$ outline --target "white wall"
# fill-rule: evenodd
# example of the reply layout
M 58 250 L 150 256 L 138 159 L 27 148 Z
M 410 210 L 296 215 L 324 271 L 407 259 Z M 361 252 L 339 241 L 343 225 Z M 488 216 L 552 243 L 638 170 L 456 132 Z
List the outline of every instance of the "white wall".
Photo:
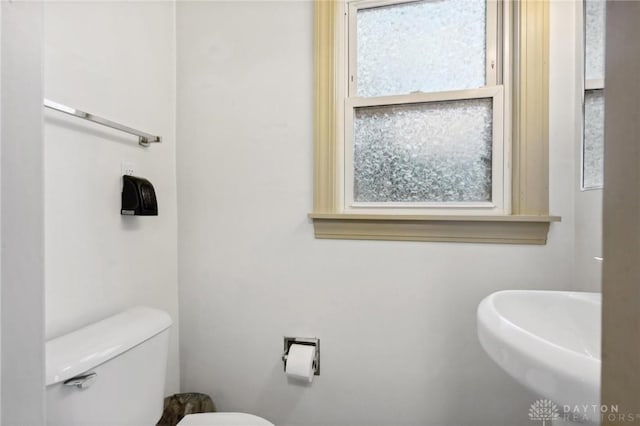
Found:
M 602 276 L 602 263 L 593 257 L 602 257 L 602 200 L 603 194 L 602 190 L 580 191 L 579 185 L 575 196 L 576 206 L 575 222 L 576 226 L 575 235 L 575 269 L 574 288 L 578 290 L 600 292 Z
M 47 2 L 45 6 L 45 94 L 47 98 L 162 136 L 164 141 L 145 149 L 139 146 L 135 137 L 52 111 L 45 113 L 46 245 L 46 336 L 51 338 L 140 303 L 166 310 L 174 319 L 169 360 L 168 393 L 178 391 L 177 242 L 175 156 L 175 3 L 153 2 Z M 122 160 L 133 161 L 137 166 L 137 174 L 147 178 L 155 185 L 159 203 L 159 217 L 124 217 L 120 216 L 121 164 Z
M 179 239 L 182 389 L 211 393 L 220 410 L 242 410 L 264 416 L 279 425 L 446 425 L 501 426 L 529 425 L 527 413 L 533 398 L 489 360 L 476 339 L 475 309 L 480 300 L 493 291 L 512 288 L 569 289 L 573 275 L 575 140 L 575 85 L 574 8 L 569 2 L 552 3 L 550 187 L 552 213 L 563 216 L 563 222 L 552 226 L 546 247 L 399 242 L 314 240 L 311 222 L 305 217 L 312 207 L 312 88 L 313 10 L 311 2 L 179 2 L 177 12 L 178 56 L 177 68 Z M 308 387 L 287 383 L 280 359 L 283 335 L 318 336 L 322 343 L 322 375 Z
M 44 375 L 44 241 L 43 218 L 42 60 L 43 22 L 41 2 L 15 1 L 1 3 L 1 74 L 0 83 L 2 87 L 1 107 L 2 117 L 1 141 L 2 247 L 1 270 L 2 291 L 1 298 L 1 360 L 2 416 L 0 423 L 5 426 L 43 425 L 45 412 L 43 387 Z

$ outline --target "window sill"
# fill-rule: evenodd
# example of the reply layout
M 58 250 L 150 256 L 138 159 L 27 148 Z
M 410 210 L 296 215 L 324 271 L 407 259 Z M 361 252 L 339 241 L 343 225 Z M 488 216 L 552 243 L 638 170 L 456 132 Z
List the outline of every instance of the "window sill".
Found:
M 323 239 L 386 240 L 442 242 L 489 243 L 510 244 L 525 244 L 542 245 L 546 244 L 550 222 L 558 222 L 562 219 L 558 216 L 529 216 L 519 215 L 483 216 L 419 215 L 350 214 L 311 213 L 307 216 L 313 220 L 316 238 Z

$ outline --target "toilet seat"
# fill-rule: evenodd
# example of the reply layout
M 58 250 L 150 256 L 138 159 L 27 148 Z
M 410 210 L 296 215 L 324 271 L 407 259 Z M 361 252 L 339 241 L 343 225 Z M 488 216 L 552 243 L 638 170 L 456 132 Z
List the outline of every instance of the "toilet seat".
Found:
M 242 413 L 230 413 L 203 413 L 187 415 L 178 423 L 178 426 L 276 426 L 268 421 L 260 417 L 254 415 Z

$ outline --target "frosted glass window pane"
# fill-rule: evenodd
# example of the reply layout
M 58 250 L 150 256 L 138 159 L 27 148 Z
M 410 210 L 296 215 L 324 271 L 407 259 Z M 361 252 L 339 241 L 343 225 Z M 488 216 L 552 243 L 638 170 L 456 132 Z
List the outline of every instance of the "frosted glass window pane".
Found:
M 402 94 L 418 91 L 426 92 L 476 88 L 485 85 L 486 62 L 485 55 L 486 29 L 486 0 L 442 0 L 438 1 L 424 1 L 357 10 L 357 95 L 363 97 Z
M 604 79 L 604 71 L 605 55 L 604 51 L 605 45 L 605 22 L 606 0 L 585 0 L 585 7 L 585 76 L 586 80 L 595 79 Z
M 585 111 L 583 155 L 583 185 L 585 188 L 602 187 L 603 183 L 604 147 L 604 95 L 603 90 L 590 90 L 585 93 Z
M 491 201 L 492 151 L 492 99 L 474 99 L 469 100 L 388 106 L 364 107 L 356 109 L 354 128 L 354 202 L 474 202 Z

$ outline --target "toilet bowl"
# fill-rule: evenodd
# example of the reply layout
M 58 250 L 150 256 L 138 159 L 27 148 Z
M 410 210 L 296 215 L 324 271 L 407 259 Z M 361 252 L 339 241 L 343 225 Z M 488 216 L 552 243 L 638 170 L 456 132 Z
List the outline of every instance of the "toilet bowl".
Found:
M 162 415 L 169 332 L 172 322 L 168 314 L 160 310 L 144 307 L 136 307 L 47 342 L 46 347 L 46 382 L 47 426 L 100 426 L 129 425 L 154 426 Z M 179 426 L 275 426 L 266 420 L 249 414 L 237 413 L 204 413 L 185 416 L 180 422 Z
M 272 423 L 260 417 L 254 415 L 242 413 L 235 413 L 230 412 L 226 413 L 209 413 L 193 414 L 185 416 L 178 424 L 178 426 L 274 426 Z

